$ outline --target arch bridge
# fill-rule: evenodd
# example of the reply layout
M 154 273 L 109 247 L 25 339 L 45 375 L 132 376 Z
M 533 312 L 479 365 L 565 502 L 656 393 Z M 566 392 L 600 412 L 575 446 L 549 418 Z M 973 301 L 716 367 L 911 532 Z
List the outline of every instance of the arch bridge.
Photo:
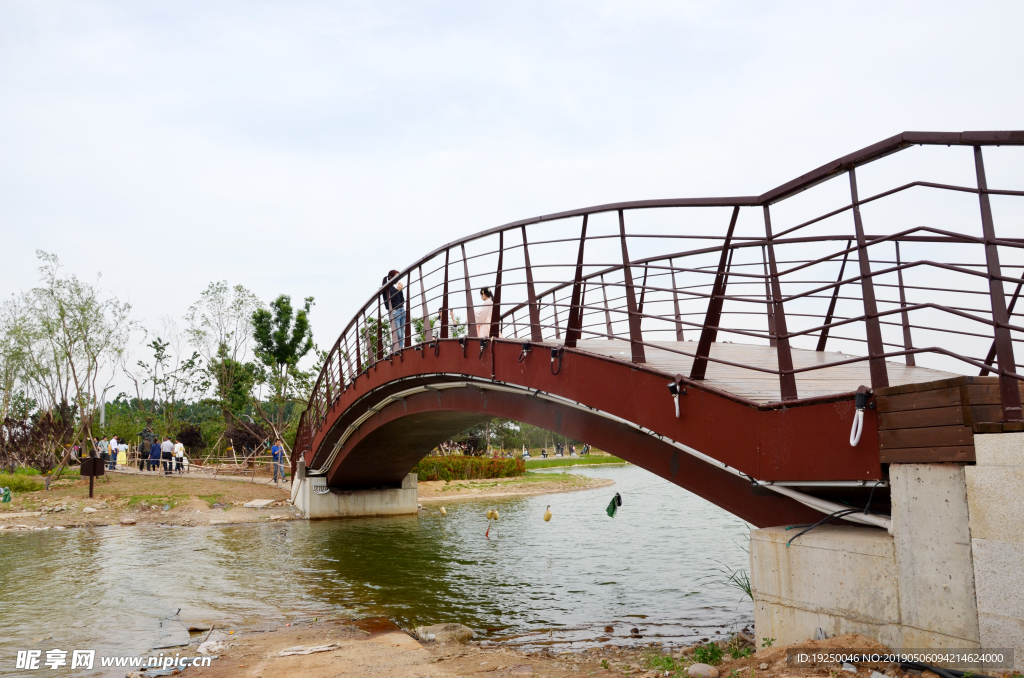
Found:
M 436 445 L 475 423 L 503 416 L 589 442 L 697 494 L 757 526 L 817 521 L 826 513 L 871 504 L 843 519 L 889 528 L 888 466 L 895 463 L 973 460 L 973 430 L 1023 430 L 1016 350 L 1024 329 L 1012 316 L 1024 283 L 1023 191 L 1018 190 L 1024 132 L 901 133 L 837 160 L 757 196 L 650 200 L 605 204 L 505 224 L 439 247 L 401 271 L 405 316 L 386 307 L 383 288 L 374 291 L 348 323 L 327 357 L 299 425 L 293 460 L 301 457 L 309 473 L 340 489 L 399 487 L 406 474 Z M 494 291 L 489 316 L 477 291 L 485 286 Z

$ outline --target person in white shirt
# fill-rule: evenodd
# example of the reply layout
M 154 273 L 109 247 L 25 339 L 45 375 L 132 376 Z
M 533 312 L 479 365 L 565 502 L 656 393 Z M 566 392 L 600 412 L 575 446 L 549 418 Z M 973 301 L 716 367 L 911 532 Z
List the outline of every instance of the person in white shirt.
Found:
M 183 444 L 180 443 L 181 440 L 175 439 L 174 448 L 173 448 L 175 460 L 175 471 L 181 474 L 183 470 L 183 466 L 185 453 Z

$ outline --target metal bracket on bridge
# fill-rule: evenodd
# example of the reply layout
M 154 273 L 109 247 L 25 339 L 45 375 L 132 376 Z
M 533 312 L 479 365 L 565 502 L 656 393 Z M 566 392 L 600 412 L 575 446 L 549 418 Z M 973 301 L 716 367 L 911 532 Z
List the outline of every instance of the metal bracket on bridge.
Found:
M 679 396 L 686 394 L 686 389 L 682 387 L 682 376 L 677 374 L 674 382 L 669 382 L 667 386 L 674 400 L 675 412 L 676 419 L 680 417 Z
M 532 352 L 532 347 L 530 343 L 524 342 L 522 345 L 522 350 L 518 360 L 521 364 L 525 360 L 528 353 Z
M 555 375 L 559 374 L 562 366 L 562 358 L 564 350 L 564 345 L 551 349 L 551 373 Z M 557 358 L 557 370 L 555 367 L 555 362 Z
M 465 358 L 466 356 L 467 341 L 465 337 L 460 337 L 459 336 L 458 341 L 462 349 L 463 355 Z
M 487 346 L 489 340 L 486 338 L 479 338 L 480 346 L 480 352 L 477 359 L 481 358 Z
M 439 356 L 439 350 L 440 344 L 436 339 L 428 344 L 429 347 L 433 348 L 435 357 Z

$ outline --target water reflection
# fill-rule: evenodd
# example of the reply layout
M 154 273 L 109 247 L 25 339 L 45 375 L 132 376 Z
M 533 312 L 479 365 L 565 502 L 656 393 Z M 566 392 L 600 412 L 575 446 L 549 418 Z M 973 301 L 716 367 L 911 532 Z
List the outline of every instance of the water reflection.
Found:
M 466 624 L 492 637 L 518 643 L 563 642 L 579 647 L 594 643 L 607 623 L 615 626 L 612 642 L 629 643 L 628 628 L 638 626 L 648 640 L 659 633 L 665 641 L 684 641 L 708 635 L 714 627 L 750 624 L 753 606 L 715 572 L 716 567 L 747 568 L 746 527 L 740 520 L 636 467 L 577 468 L 576 473 L 616 479 L 614 487 L 568 494 L 447 504 L 447 517 L 432 507 L 415 517 L 203 528 L 102 528 L 0 535 L 0 647 L 5 657 L 25 648 L 95 649 L 108 654 L 144 654 L 161 633 L 160 623 L 181 611 L 181 616 L 213 618 L 224 624 L 272 623 L 288 618 L 333 612 L 388 615 L 404 626 L 454 621 Z M 624 504 L 613 520 L 603 511 L 614 492 L 621 492 Z M 497 507 L 502 515 L 487 539 L 485 509 Z M 547 524 L 541 518 L 548 503 L 555 517 Z

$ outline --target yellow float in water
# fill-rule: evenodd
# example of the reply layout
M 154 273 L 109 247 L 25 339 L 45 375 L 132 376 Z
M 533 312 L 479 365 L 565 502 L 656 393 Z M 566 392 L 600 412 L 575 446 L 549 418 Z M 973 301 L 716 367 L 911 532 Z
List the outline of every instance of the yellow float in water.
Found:
M 440 506 L 440 511 L 441 515 L 446 515 L 447 513 L 446 509 L 443 505 L 441 508 Z
M 549 522 L 552 518 L 552 514 L 550 510 L 550 505 L 548 505 L 546 510 L 544 514 L 543 518 L 545 522 Z
M 492 510 L 492 516 L 494 520 L 498 520 L 499 518 L 499 513 L 497 509 Z

